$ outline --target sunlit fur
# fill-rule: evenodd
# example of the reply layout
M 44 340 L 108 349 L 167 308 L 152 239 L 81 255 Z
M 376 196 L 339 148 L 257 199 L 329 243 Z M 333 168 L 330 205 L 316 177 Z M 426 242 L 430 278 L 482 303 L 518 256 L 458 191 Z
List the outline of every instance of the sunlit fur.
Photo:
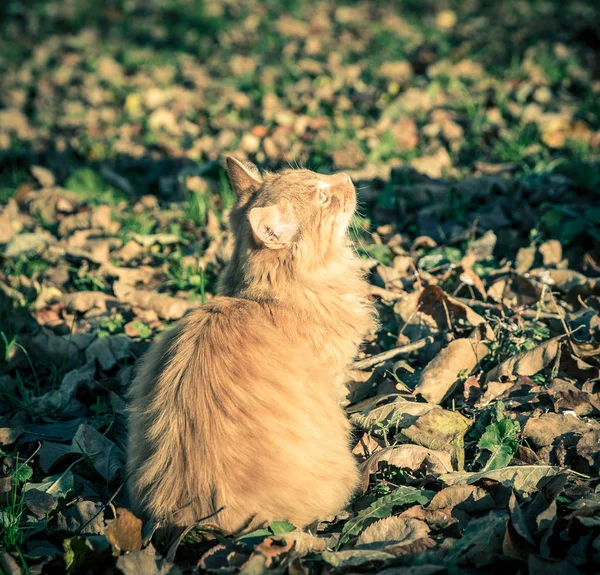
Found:
M 357 483 L 357 466 L 349 448 L 349 424 L 339 402 L 342 397 L 345 372 L 374 321 L 358 259 L 347 236 L 347 227 L 356 203 L 354 188 L 345 175 L 321 176 L 307 170 L 291 170 L 263 176 L 230 158 L 228 162 L 229 175 L 239 200 L 230 217 L 235 239 L 234 254 L 220 281 L 220 295 L 188 315 L 156 342 L 141 360 L 130 393 L 130 431 L 128 461 L 128 492 L 133 508 L 141 517 L 169 525 L 189 525 L 222 509 L 205 522 L 235 533 L 276 520 L 287 520 L 300 528 L 340 510 L 348 501 Z M 278 250 L 260 244 L 248 218 L 252 209 L 274 205 L 291 205 L 298 230 Z M 323 202 L 322 187 L 328 192 Z

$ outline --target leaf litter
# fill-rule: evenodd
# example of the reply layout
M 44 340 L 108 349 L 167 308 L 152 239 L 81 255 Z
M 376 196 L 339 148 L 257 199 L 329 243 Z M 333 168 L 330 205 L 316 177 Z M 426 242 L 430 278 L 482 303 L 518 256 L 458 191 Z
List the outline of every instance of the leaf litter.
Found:
M 288 15 L 277 2 L 206 3 L 138 1 L 94 8 L 51 0 L 24 10 L 16 0 L 7 0 L 0 42 L 0 568 L 6 573 L 121 573 L 125 574 L 370 572 L 423 575 L 452 572 L 595 573 L 600 554 L 600 256 L 600 213 L 596 207 L 600 178 L 600 116 L 596 40 L 600 11 L 590 3 L 515 3 L 508 12 L 501 2 L 456 4 L 403 2 L 398 7 L 362 1 L 342 6 L 327 0 L 299 5 Z M 215 295 L 217 276 L 232 252 L 226 218 L 233 198 L 218 158 L 228 152 L 272 170 L 295 163 L 323 171 L 346 169 L 356 183 L 363 216 L 354 218 L 351 234 L 364 261 L 381 326 L 370 335 L 354 367 L 346 408 L 354 428 L 353 448 L 362 469 L 361 486 L 349 508 L 301 533 L 283 520 L 238 539 L 195 528 L 170 550 L 128 510 L 123 491 L 126 393 L 135 361 L 171 323 Z

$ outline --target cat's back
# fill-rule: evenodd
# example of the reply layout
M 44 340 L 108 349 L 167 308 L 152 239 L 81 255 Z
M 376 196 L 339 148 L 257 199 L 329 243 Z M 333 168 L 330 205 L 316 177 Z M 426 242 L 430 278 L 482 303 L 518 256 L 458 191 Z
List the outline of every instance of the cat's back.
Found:
M 147 404 L 148 394 L 161 394 L 161 387 L 175 388 L 179 392 L 185 392 L 192 382 L 198 387 L 203 385 L 218 387 L 232 374 L 232 370 L 240 376 L 254 376 L 262 369 L 266 369 L 263 359 L 267 356 L 276 361 L 275 356 L 285 354 L 290 342 L 274 324 L 268 310 L 257 302 L 236 297 L 218 296 L 189 313 L 152 344 L 147 353 L 140 359 L 130 391 L 130 396 L 135 408 L 135 399 L 142 398 Z M 293 353 L 291 348 L 286 353 Z
M 135 510 L 145 517 L 166 518 L 180 524 L 211 512 L 209 492 L 215 487 L 218 501 L 228 502 L 228 511 L 220 515 L 218 522 L 229 530 L 237 526 L 237 517 L 268 511 L 271 517 L 295 518 L 299 526 L 318 516 L 318 510 L 341 505 L 355 483 L 355 465 L 347 446 L 348 423 L 334 396 L 323 391 L 332 381 L 318 356 L 306 343 L 292 337 L 281 326 L 283 319 L 268 306 L 252 301 L 229 297 L 217 297 L 184 318 L 155 343 L 141 361 L 131 389 L 128 493 Z M 180 518 L 173 515 L 173 508 L 184 509 L 198 489 L 203 502 Z M 338 484 L 327 487 L 327 477 L 338 468 L 337 478 L 343 477 L 346 488 L 340 491 Z M 313 498 L 315 506 L 300 503 L 301 510 L 287 512 L 292 506 Z M 239 492 L 247 499 L 241 509 L 236 508 Z M 322 486 L 320 499 L 313 494 L 315 483 Z M 275 505 L 274 501 L 286 501 L 286 512 Z M 271 469 L 277 469 L 275 484 L 269 481 Z M 291 476 L 282 482 L 282 474 Z

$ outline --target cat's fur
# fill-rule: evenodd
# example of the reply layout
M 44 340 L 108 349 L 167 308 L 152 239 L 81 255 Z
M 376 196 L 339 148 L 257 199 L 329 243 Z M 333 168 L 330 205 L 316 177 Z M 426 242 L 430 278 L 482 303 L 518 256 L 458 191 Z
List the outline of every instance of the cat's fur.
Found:
M 229 175 L 238 199 L 230 218 L 235 240 L 233 256 L 221 279 L 220 295 L 185 317 L 156 343 L 142 359 L 131 388 L 130 431 L 127 466 L 129 498 L 139 516 L 168 525 L 185 526 L 220 510 L 208 522 L 228 532 L 238 532 L 275 520 L 288 520 L 299 528 L 344 508 L 357 484 L 357 467 L 349 446 L 350 425 L 340 405 L 347 369 L 374 320 L 358 259 L 347 236 L 347 228 L 356 204 L 355 189 L 346 174 L 323 176 L 307 170 L 289 170 L 261 177 L 255 168 L 227 158 Z

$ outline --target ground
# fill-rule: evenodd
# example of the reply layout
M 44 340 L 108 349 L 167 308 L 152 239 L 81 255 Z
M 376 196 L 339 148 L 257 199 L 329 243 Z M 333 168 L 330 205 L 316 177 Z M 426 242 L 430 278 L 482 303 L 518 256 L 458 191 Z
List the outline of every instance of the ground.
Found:
M 4 0 L 0 8 L 0 569 L 6 573 L 316 573 L 379 572 L 418 575 L 452 573 L 598 573 L 600 561 L 600 320 L 600 8 L 595 2 L 407 0 L 395 3 L 372 2 L 220 0 L 40 0 L 32 3 Z M 226 217 L 234 199 L 222 166 L 224 152 L 252 160 L 265 170 L 300 165 L 319 171 L 347 170 L 356 183 L 362 205 L 351 232 L 365 264 L 381 327 L 369 337 L 352 372 L 346 409 L 354 425 L 353 448 L 362 465 L 362 488 L 347 510 L 302 535 L 283 521 L 238 540 L 195 529 L 169 550 L 161 547 L 126 508 L 122 490 L 125 394 L 135 361 L 172 322 L 214 295 L 215 281 L 231 250 Z

